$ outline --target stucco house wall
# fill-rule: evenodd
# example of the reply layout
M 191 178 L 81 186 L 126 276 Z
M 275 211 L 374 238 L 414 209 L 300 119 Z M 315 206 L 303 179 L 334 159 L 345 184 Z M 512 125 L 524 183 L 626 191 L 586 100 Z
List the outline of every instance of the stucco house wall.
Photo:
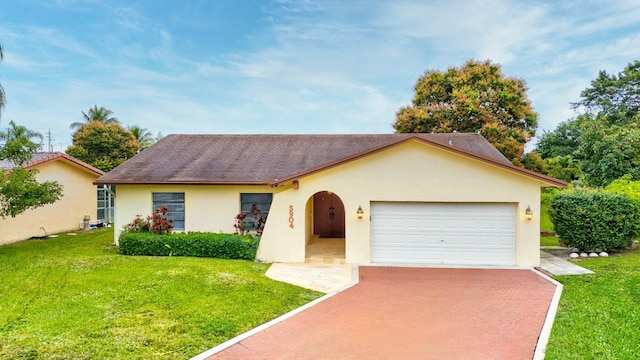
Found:
M 345 207 L 346 261 L 350 263 L 367 263 L 371 261 L 370 246 L 370 203 L 377 201 L 512 203 L 516 209 L 516 265 L 523 267 L 537 266 L 539 262 L 539 219 L 540 187 L 545 184 L 530 177 L 516 173 L 417 141 L 409 141 L 351 161 L 300 177 L 296 189 L 291 181 L 275 187 L 264 185 L 133 185 L 117 184 L 115 231 L 116 241 L 123 226 L 139 215 L 146 216 L 152 212 L 152 192 L 185 192 L 185 231 L 233 232 L 233 219 L 240 210 L 240 193 L 274 193 L 273 200 L 258 252 L 258 260 L 270 262 L 303 262 L 305 258 L 305 247 L 311 235 L 313 212 L 310 200 L 316 192 L 331 191 L 339 196 Z M 524 220 L 524 211 L 529 205 L 535 214 L 532 220 Z M 363 208 L 365 216 L 361 220 L 355 215 L 359 206 Z
M 499 168 L 417 142 L 409 142 L 300 179 L 298 190 L 284 191 L 274 198 L 269 216 L 258 254 L 258 259 L 265 261 L 282 261 L 303 262 L 305 252 L 305 218 L 310 218 L 311 208 L 305 206 L 312 195 L 320 191 L 331 191 L 339 196 L 344 203 L 346 215 L 346 261 L 350 263 L 370 263 L 370 203 L 374 201 L 446 202 L 467 202 L 512 203 L 516 205 L 516 266 L 527 267 L 539 265 L 539 215 L 525 221 L 524 212 L 528 205 L 536 215 L 540 213 L 540 182 Z M 297 222 L 293 229 L 289 227 L 289 208 L 292 204 Z M 360 205 L 364 211 L 364 219 L 357 219 L 356 212 Z
M 117 185 L 117 195 L 115 201 L 115 240 L 116 244 L 124 226 L 129 223 L 138 215 L 144 218 L 153 212 L 153 202 L 152 197 L 154 192 L 183 192 L 185 196 L 185 231 L 223 232 L 228 233 L 234 233 L 234 218 L 240 211 L 240 193 L 273 193 L 275 201 L 276 194 L 281 192 L 282 188 L 273 188 L 269 186 L 246 185 L 131 185 Z
M 96 187 L 93 182 L 103 173 L 96 169 L 90 170 L 60 157 L 54 160 L 44 162 L 32 167 L 40 171 L 36 176 L 38 182 L 47 181 L 57 181 L 63 188 L 63 196 L 55 203 L 27 211 L 13 218 L 9 217 L 0 220 L 0 244 L 10 243 L 26 239 L 31 237 L 44 235 L 44 230 L 48 234 L 73 230 L 78 230 L 84 216 L 88 215 L 95 220 L 97 210 Z

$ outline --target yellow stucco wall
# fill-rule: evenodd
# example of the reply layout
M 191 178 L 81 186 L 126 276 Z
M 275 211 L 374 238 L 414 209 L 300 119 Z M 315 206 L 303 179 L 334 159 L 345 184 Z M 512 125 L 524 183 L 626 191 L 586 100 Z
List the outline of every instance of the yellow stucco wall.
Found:
M 96 219 L 97 205 L 97 188 L 93 183 L 99 176 L 79 168 L 62 159 L 58 159 L 38 165 L 39 172 L 36 177 L 40 181 L 56 181 L 63 186 L 63 196 L 56 203 L 27 211 L 14 218 L 8 217 L 0 220 L 0 244 L 13 242 L 27 239 L 33 236 L 40 236 L 44 234 L 41 226 L 45 229 L 48 234 L 73 230 L 78 230 L 85 214 L 89 215 L 92 219 Z
M 516 237 L 516 264 L 522 267 L 539 266 L 539 226 L 540 182 L 523 176 L 415 141 L 399 145 L 381 152 L 299 179 L 299 190 L 291 189 L 283 192 L 274 198 L 269 217 L 269 232 L 265 231 L 261 241 L 258 258 L 265 261 L 282 261 L 303 262 L 305 255 L 305 218 L 309 218 L 307 200 L 318 191 L 333 191 L 343 200 L 346 213 L 346 261 L 350 263 L 370 263 L 370 202 L 379 201 L 450 202 L 482 202 L 515 203 L 517 212 Z M 286 226 L 290 204 L 296 213 L 296 227 L 292 229 Z M 530 205 L 535 215 L 531 221 L 524 220 L 524 210 Z M 361 205 L 365 214 L 363 219 L 357 219 L 356 210 Z
M 123 226 L 129 223 L 138 215 L 145 217 L 151 214 L 153 210 L 152 193 L 157 192 L 185 192 L 185 231 L 227 232 L 231 234 L 234 230 L 233 226 L 235 216 L 240 212 L 240 193 L 274 193 L 274 197 L 284 189 L 265 186 L 201 185 L 117 185 L 115 203 L 115 237 L 116 243 Z
M 305 246 L 312 233 L 312 207 L 309 200 L 318 191 L 331 191 L 337 194 L 344 203 L 346 215 L 346 261 L 350 263 L 370 263 L 370 203 L 377 201 L 454 202 L 483 202 L 514 203 L 517 211 L 516 238 L 516 264 L 522 267 L 539 266 L 539 244 L 540 182 L 528 177 L 514 173 L 416 141 L 412 141 L 330 169 L 299 179 L 299 190 L 289 185 L 273 188 L 265 186 L 153 185 L 118 185 L 116 192 L 115 238 L 119 236 L 122 226 L 128 223 L 138 214 L 145 216 L 152 212 L 152 192 L 185 192 L 185 231 L 233 232 L 233 219 L 240 209 L 240 192 L 268 192 L 275 193 L 258 252 L 258 260 L 272 262 L 303 262 L 305 258 Z M 530 205 L 535 215 L 531 221 L 524 220 L 524 210 Z M 355 212 L 360 205 L 364 211 L 364 219 L 358 219 Z

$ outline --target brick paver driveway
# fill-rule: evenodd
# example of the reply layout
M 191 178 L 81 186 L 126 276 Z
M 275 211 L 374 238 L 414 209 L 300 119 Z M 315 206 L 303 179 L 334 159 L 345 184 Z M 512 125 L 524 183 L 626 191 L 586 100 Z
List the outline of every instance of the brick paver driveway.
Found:
M 360 283 L 324 301 L 213 355 L 208 359 L 531 359 L 556 286 L 531 270 L 462 269 L 380 267 L 359 267 Z

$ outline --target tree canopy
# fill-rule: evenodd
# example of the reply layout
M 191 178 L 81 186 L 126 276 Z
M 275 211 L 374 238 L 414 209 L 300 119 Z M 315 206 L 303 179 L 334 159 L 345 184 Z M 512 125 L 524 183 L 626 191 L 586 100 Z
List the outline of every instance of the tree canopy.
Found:
M 137 142 L 139 146 L 139 152 L 153 145 L 156 141 L 151 132 L 146 129 L 136 125 L 132 125 L 127 127 L 128 131 L 135 137 Z
M 554 131 L 543 133 L 536 148 L 547 164 L 548 175 L 574 180 L 578 177 L 590 186 L 604 186 L 626 174 L 632 175 L 636 179 L 640 179 L 640 60 L 627 65 L 624 70 L 617 75 L 610 75 L 601 70 L 596 79 L 591 82 L 591 86 L 581 92 L 580 100 L 571 104 L 576 109 L 584 109 L 584 113 L 559 125 Z
M 453 67 L 444 72 L 436 70 L 427 71 L 418 80 L 414 88 L 415 93 L 411 105 L 400 108 L 396 115 L 396 121 L 393 126 L 397 133 L 435 133 L 458 132 L 479 132 L 509 159 L 520 166 L 526 142 L 534 136 L 537 126 L 537 115 L 533 110 L 530 102 L 526 95 L 527 88 L 524 80 L 503 76 L 500 64 L 493 64 L 490 60 L 482 61 L 469 60 L 461 68 Z
M 70 155 L 90 164 L 104 171 L 109 171 L 137 153 L 138 149 L 138 144 L 134 136 L 118 124 L 113 123 L 107 124 L 97 121 L 92 121 L 79 128 L 73 136 L 73 145 L 67 148 L 66 152 Z
M 120 124 L 120 122 L 116 117 L 112 117 L 113 113 L 112 111 L 104 107 L 98 107 L 95 104 L 87 113 L 83 112 L 82 113 L 85 122 L 74 122 L 70 125 L 70 129 L 74 130 L 78 130 L 83 126 L 92 122 L 98 122 L 106 124 Z
M 7 160 L 15 166 L 7 170 L 0 168 L 0 217 L 4 218 L 8 216 L 14 217 L 29 209 L 40 207 L 57 201 L 62 195 L 62 187 L 57 183 L 52 181 L 38 182 L 36 178 L 38 171 L 34 169 L 25 170 L 22 166 L 31 160 L 34 152 L 38 149 L 38 145 L 30 140 L 34 137 L 43 137 L 39 133 L 28 130 L 26 127 L 17 125 L 12 120 L 8 128 L 0 132 L 0 160 Z
M 609 74 L 605 71 L 600 71 L 598 77 L 591 82 L 591 86 L 581 92 L 581 100 L 572 104 L 574 108 L 585 107 L 588 113 L 597 114 L 606 118 L 609 123 L 621 123 L 620 125 L 632 121 L 637 123 L 640 110 L 640 60 L 636 60 L 626 66 L 624 70 L 617 75 Z

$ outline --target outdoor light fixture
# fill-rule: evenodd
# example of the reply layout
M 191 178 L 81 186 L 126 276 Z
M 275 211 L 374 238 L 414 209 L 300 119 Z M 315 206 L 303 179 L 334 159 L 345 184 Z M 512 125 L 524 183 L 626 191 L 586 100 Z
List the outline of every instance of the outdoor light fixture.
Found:
M 528 206 L 525 211 L 525 219 L 528 220 L 532 220 L 533 216 L 533 212 L 530 207 L 531 206 Z
M 358 219 L 362 219 L 364 214 L 364 212 L 360 205 L 356 212 Z

